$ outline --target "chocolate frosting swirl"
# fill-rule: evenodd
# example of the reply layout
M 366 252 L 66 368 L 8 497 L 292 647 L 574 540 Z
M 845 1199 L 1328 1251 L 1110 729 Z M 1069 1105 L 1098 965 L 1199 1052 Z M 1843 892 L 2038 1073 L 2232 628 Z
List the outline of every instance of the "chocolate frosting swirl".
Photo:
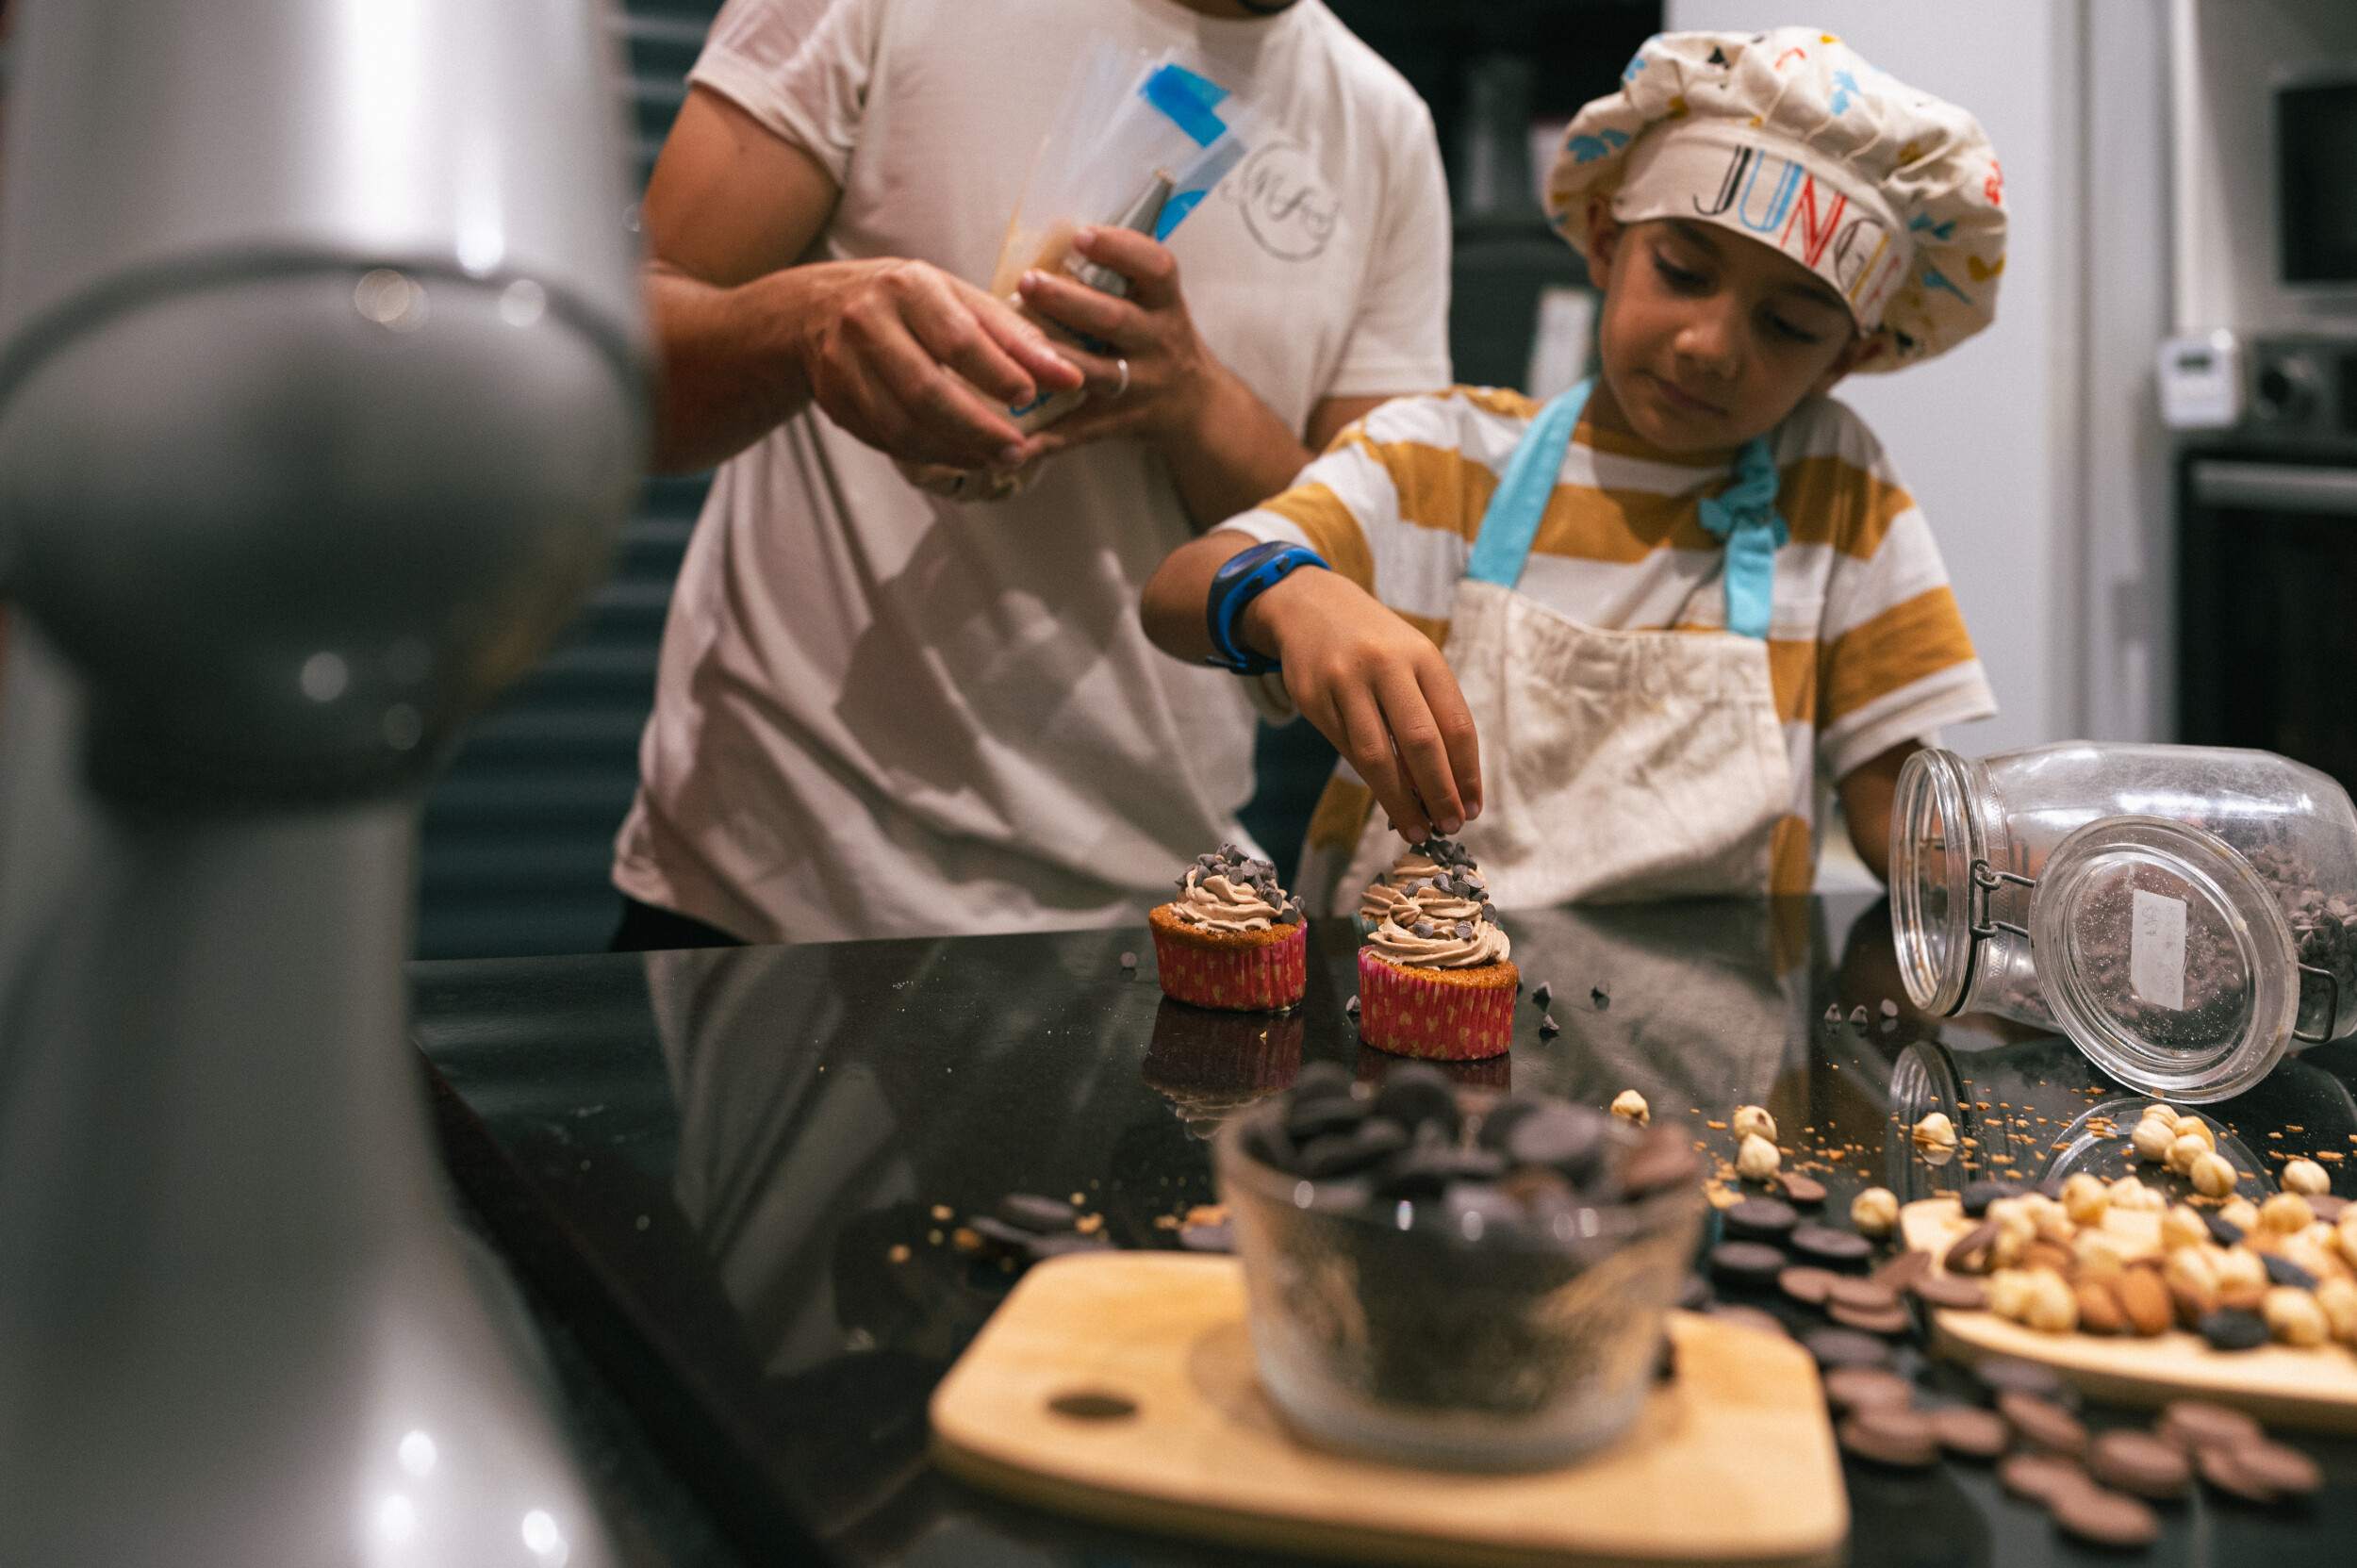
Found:
M 1376 926 L 1364 944 L 1387 961 L 1420 967 L 1459 968 L 1503 963 L 1510 954 L 1510 940 L 1495 923 L 1485 883 L 1467 851 L 1453 842 L 1436 835 L 1409 850 L 1364 890 L 1359 914 Z
M 1178 881 L 1178 893 L 1170 905 L 1174 916 L 1184 924 L 1212 933 L 1236 933 L 1271 930 L 1274 926 L 1299 924 L 1304 916 L 1299 900 L 1290 898 L 1277 883 L 1271 862 L 1247 856 L 1232 845 L 1223 845 L 1218 852 L 1201 855 Z

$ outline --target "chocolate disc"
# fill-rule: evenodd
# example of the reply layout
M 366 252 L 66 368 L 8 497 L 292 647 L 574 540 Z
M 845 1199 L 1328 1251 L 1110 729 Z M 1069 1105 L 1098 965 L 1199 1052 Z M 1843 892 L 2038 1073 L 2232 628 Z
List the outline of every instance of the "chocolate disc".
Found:
M 2027 1394 L 2010 1390 L 1999 1395 L 1998 1410 L 2026 1445 L 2047 1453 L 2075 1459 L 2083 1456 L 2088 1446 L 2085 1427 L 2061 1406 Z
M 2192 1468 L 2184 1454 L 2172 1444 L 2149 1432 L 2130 1428 L 2104 1432 L 2094 1440 L 2087 1461 L 2089 1472 L 2099 1480 L 2120 1491 L 2146 1498 L 2169 1499 L 2183 1496 L 2191 1485 Z
M 1911 1409 L 1915 1394 L 1914 1385 L 1903 1376 L 1878 1367 L 1843 1366 L 1830 1370 L 1823 1376 L 1823 1390 L 1829 1406 L 1838 1411 L 1848 1412 L 1872 1409 Z
M 1828 1328 L 1814 1330 L 1803 1335 L 1801 1342 L 1822 1369 L 1849 1366 L 1887 1367 L 1892 1358 L 1891 1350 L 1885 1342 L 1871 1335 L 1842 1328 Z
M 1984 1221 L 1953 1243 L 1943 1257 L 1943 1266 L 1952 1273 L 1981 1273 L 1986 1265 L 1988 1251 L 2000 1235 L 2000 1227 L 1994 1221 Z
M 2151 1508 L 2134 1498 L 2091 1485 L 2063 1488 L 2047 1501 L 2055 1522 L 2066 1531 L 2094 1544 L 2119 1547 L 2146 1544 L 2157 1538 L 2160 1524 Z
M 1888 1285 L 1872 1279 L 1848 1276 L 1838 1276 L 1828 1291 L 1828 1303 L 1859 1310 L 1885 1311 L 1899 1305 L 1898 1293 Z
M 2264 1432 L 2257 1421 L 2239 1410 L 2207 1401 L 2181 1400 L 2165 1405 L 2155 1429 L 2160 1437 L 2185 1452 L 2217 1445 L 2241 1445 L 2264 1441 Z
M 2087 1488 L 2093 1485 L 2084 1469 L 2075 1462 L 2046 1454 L 2018 1453 L 2003 1460 L 1996 1472 L 2001 1485 L 2011 1494 L 2044 1505 L 2064 1490 Z
M 2265 1477 L 2248 1471 L 2241 1462 L 2240 1451 L 2232 1446 L 2212 1446 L 2200 1449 L 2193 1460 L 2201 1478 L 2212 1486 L 2250 1502 L 2263 1504 L 2274 1502 L 2279 1494 Z
M 1952 1406 L 1930 1412 L 1937 1437 L 1945 1449 L 1962 1457 L 1978 1460 L 1994 1460 L 2003 1455 L 2010 1442 L 2010 1428 L 2004 1420 L 1993 1412 L 1975 1406 Z
M 1914 1469 L 1933 1463 L 1938 1456 L 1938 1443 L 1931 1421 L 1922 1413 L 1906 1409 L 1886 1408 L 1861 1411 L 1846 1418 L 1837 1430 L 1842 1448 L 1857 1457 L 1879 1463 Z
M 2320 1469 L 2309 1456 L 2299 1450 L 2269 1440 L 2235 1445 L 2231 1452 L 2243 1474 L 2264 1483 L 2279 1495 L 2308 1495 L 2321 1488 L 2323 1478 Z
M 1942 1274 L 1926 1276 L 1914 1281 L 1909 1288 L 1918 1298 L 1930 1306 L 1970 1311 L 1983 1310 L 1986 1303 L 1986 1290 L 1978 1281 L 1956 1275 Z
M 1722 1211 L 1722 1219 L 1727 1234 L 1732 1238 L 1766 1242 L 1777 1241 L 1791 1233 L 1798 1222 L 1798 1214 L 1790 1205 L 1773 1198 L 1755 1197 L 1741 1200 Z
M 1785 1254 L 1774 1246 L 1755 1242 L 1735 1241 L 1721 1244 L 1709 1254 L 1712 1272 L 1716 1278 L 1747 1284 L 1765 1284 L 1772 1281 L 1787 1264 Z
M 1798 1226 L 1791 1233 L 1789 1241 L 1794 1250 L 1812 1262 L 1836 1266 L 1853 1266 L 1863 1263 L 1871 1256 L 1872 1246 L 1867 1239 L 1854 1233 L 1814 1225 Z
M 1827 1189 L 1823 1183 L 1810 1177 L 1795 1172 L 1786 1172 L 1779 1176 L 1778 1182 L 1786 1199 L 1794 1204 L 1809 1207 L 1822 1204 L 1827 1197 Z
M 2073 1408 L 2077 1401 L 2057 1371 L 2046 1364 L 2008 1356 L 1988 1356 L 1975 1362 L 1971 1369 L 1976 1378 L 1994 1395 L 2016 1390 Z
M 1913 1317 L 1904 1307 L 1895 1305 L 1886 1309 L 1868 1309 L 1854 1308 L 1830 1301 L 1825 1309 L 1832 1321 L 1844 1327 L 1880 1335 L 1894 1336 L 1909 1333 L 1913 1327 Z
M 1872 1279 L 1896 1290 L 1904 1290 L 1916 1280 L 1928 1275 L 1934 1263 L 1933 1253 L 1920 1249 L 1912 1249 L 1900 1253 L 1877 1268 L 1872 1275 Z
M 1800 1265 L 1786 1268 L 1778 1274 L 1776 1281 L 1779 1289 L 1788 1296 L 1805 1305 L 1821 1306 L 1825 1303 L 1835 1281 L 1843 1278 L 1827 1270 L 1812 1266 Z

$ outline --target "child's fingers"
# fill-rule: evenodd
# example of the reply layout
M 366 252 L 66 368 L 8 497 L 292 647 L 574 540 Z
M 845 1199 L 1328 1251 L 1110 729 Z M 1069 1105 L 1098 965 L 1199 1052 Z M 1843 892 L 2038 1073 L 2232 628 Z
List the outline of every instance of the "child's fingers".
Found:
M 1444 660 L 1436 652 L 1419 662 L 1416 678 L 1441 736 L 1466 821 L 1479 817 L 1483 798 L 1477 731 L 1459 687 Z
M 1453 760 L 1412 666 L 1394 666 L 1379 675 L 1376 693 L 1384 718 L 1408 777 L 1432 825 L 1443 834 L 1460 831 L 1466 817 L 1457 787 Z
M 1342 736 L 1339 748 L 1388 814 L 1394 827 L 1411 843 L 1422 841 L 1432 829 L 1400 768 L 1393 751 L 1392 734 L 1374 694 L 1361 687 L 1338 693 L 1335 701 Z

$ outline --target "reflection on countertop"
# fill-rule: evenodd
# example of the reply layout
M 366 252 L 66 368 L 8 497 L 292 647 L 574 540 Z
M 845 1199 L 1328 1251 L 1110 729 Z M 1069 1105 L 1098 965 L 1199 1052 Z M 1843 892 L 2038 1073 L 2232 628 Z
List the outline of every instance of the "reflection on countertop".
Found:
M 791 1543 L 847 1563 L 933 1563 L 986 1552 L 1010 1562 L 1237 1563 L 1240 1554 L 1070 1523 L 982 1497 L 931 1471 L 924 1457 L 930 1391 L 1013 1283 L 1012 1271 L 954 1247 L 955 1227 L 1014 1191 L 1076 1197 L 1120 1246 L 1173 1246 L 1172 1217 L 1213 1199 L 1206 1139 L 1222 1120 L 1322 1059 L 1372 1077 L 1389 1059 L 1359 1044 L 1344 1007 L 1355 979 L 1355 932 L 1347 920 L 1312 922 L 1309 996 L 1289 1015 L 1215 1015 L 1162 999 L 1144 930 L 415 966 L 416 1022 L 453 1170 L 548 1310 L 564 1318 L 725 1531 L 768 1559 Z M 1928 1019 L 1905 1006 L 1883 903 L 1855 898 L 1557 909 L 1505 917 L 1527 987 L 1550 986 L 1547 1007 L 1525 993 L 1508 1057 L 1455 1069 L 1466 1082 L 1551 1092 L 1602 1107 L 1631 1086 L 1722 1158 L 1736 1104 L 1768 1105 L 1792 1149 L 1833 1187 L 1829 1211 L 1876 1182 L 1917 1197 L 1990 1170 L 2035 1178 L 2064 1130 L 2110 1090 L 2069 1045 L 1990 1018 Z M 2241 1100 L 2211 1109 L 2269 1167 L 2290 1152 L 2357 1150 L 2357 1049 L 2313 1050 Z M 1927 1518 L 1950 1513 L 1940 1560 L 1985 1561 L 2004 1504 L 1982 1476 L 1940 1481 L 1940 1508 L 1904 1507 L 1893 1478 L 1853 1474 L 1854 1562 L 1917 1560 Z M 1933 1169 L 1891 1129 L 1938 1105 L 1975 1137 L 1959 1161 Z M 2296 1525 L 2259 1514 L 2226 1522 L 2217 1540 L 2283 1555 Z M 2057 1551 L 2042 1532 L 2004 1560 L 2036 1561 Z M 2357 1167 L 2332 1163 L 2336 1191 L 2357 1197 Z

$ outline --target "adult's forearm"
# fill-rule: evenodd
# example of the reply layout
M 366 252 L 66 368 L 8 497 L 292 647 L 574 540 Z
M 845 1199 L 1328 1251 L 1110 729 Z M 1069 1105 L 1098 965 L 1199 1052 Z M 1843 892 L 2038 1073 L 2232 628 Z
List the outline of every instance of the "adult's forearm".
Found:
M 660 268 L 649 268 L 646 279 L 648 301 L 663 369 L 658 397 L 652 466 L 658 472 L 689 472 L 710 468 L 743 450 L 809 404 L 812 389 L 793 348 L 801 311 L 808 303 L 813 267 L 783 270 L 734 288 L 721 288 Z
M 1221 368 L 1193 419 L 1160 443 L 1160 451 L 1198 531 L 1210 529 L 1284 490 L 1311 458 L 1310 451 L 1240 378 Z

